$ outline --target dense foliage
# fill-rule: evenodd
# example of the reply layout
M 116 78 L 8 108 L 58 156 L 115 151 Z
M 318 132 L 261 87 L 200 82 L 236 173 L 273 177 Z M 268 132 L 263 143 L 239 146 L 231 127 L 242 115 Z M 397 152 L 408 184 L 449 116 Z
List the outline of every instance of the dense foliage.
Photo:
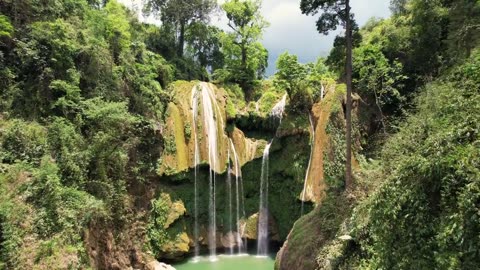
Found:
M 320 229 L 319 224 L 335 219 L 313 211 L 297 222 L 291 233 L 291 239 L 277 259 L 277 269 L 418 269 L 477 269 L 480 262 L 478 231 L 480 227 L 480 194 L 479 183 L 480 175 L 479 96 L 480 52 L 478 48 L 479 1 L 448 1 L 394 0 L 392 4 L 393 17 L 384 20 L 372 19 L 357 32 L 354 52 L 354 89 L 359 95 L 359 119 L 364 138 L 365 154 L 372 158 L 365 160 L 362 155 L 355 155 L 360 162 L 354 187 L 346 192 L 329 190 L 326 196 L 346 196 L 341 202 L 354 211 L 343 216 L 343 224 L 334 226 L 335 236 L 323 237 L 331 228 Z M 345 52 L 344 40 L 340 36 L 326 62 L 343 80 Z M 339 164 L 328 162 L 324 168 L 330 189 L 336 187 L 334 177 Z M 303 1 L 305 9 L 325 8 L 325 1 Z M 316 254 L 316 262 L 312 264 L 310 253 L 303 255 L 298 253 L 305 246 Z M 334 148 L 339 145 L 334 126 L 329 126 Z M 336 23 L 336 18 L 323 14 L 320 21 Z M 304 235 L 314 232 L 320 237 L 312 239 Z M 299 66 L 291 64 L 293 75 Z M 323 204 L 315 210 L 322 211 Z M 340 159 L 342 153 L 335 153 Z
M 155 135 L 155 125 L 163 120 L 165 102 L 170 99 L 166 87 L 174 78 L 177 69 L 160 55 L 147 49 L 148 28 L 137 21 L 126 8 L 114 1 L 109 1 L 104 7 L 85 1 L 50 1 L 46 3 L 34 1 L 0 1 L 1 11 L 0 49 L 1 83 L 0 180 L 1 200 L 0 227 L 2 235 L 0 260 L 8 268 L 29 268 L 30 263 L 47 267 L 62 267 L 57 257 L 69 254 L 62 262 L 78 268 L 88 263 L 82 239 L 82 232 L 92 220 L 102 220 L 120 229 L 127 221 L 125 214 L 130 205 L 126 199 L 128 182 L 134 179 L 144 179 L 154 174 L 158 153 L 152 152 L 151 145 L 160 145 L 162 139 Z M 15 212 L 28 211 L 29 218 L 19 227 Z M 33 253 L 32 259 L 25 258 Z
M 293 111 L 304 112 L 309 111 L 314 102 L 320 101 L 323 97 L 322 88 L 324 89 L 327 83 L 334 81 L 334 75 L 330 73 L 328 68 L 324 63 L 324 59 L 320 58 L 314 63 L 303 64 L 299 63 L 296 55 L 292 55 L 286 52 L 281 54 L 277 60 L 277 71 L 274 77 L 274 83 L 277 89 L 285 89 L 289 96 L 291 101 L 290 105 Z
M 354 51 L 354 82 L 357 91 L 370 106 L 359 113 L 373 115 L 371 119 L 377 122 L 374 129 L 396 134 L 382 137 L 387 138 L 384 146 L 371 148 L 379 149 L 376 161 L 364 162 L 362 170 L 358 172 L 358 181 L 356 189 L 351 196 L 361 201 L 344 227 L 340 227 L 337 235 L 350 234 L 354 240 L 333 240 L 322 247 L 318 255 L 317 265 L 321 268 L 327 265 L 337 269 L 476 269 L 480 260 L 478 234 L 480 223 L 478 182 L 480 178 L 479 165 L 479 106 L 480 89 L 478 85 L 480 54 L 477 48 L 478 39 L 474 33 L 464 37 L 462 46 L 457 39 L 465 29 L 478 28 L 478 16 L 468 17 L 478 11 L 478 1 L 392 1 L 393 17 L 386 20 L 372 20 L 359 31 L 362 38 Z M 459 13 L 459 9 L 469 6 L 469 12 Z M 380 186 L 374 191 L 368 190 L 373 186 Z M 363 115 L 363 121 L 369 117 Z
M 258 80 L 262 78 L 267 66 L 268 52 L 259 41 L 262 37 L 264 31 L 268 24 L 260 13 L 261 1 L 257 0 L 231 0 L 224 3 L 222 7 L 225 11 L 229 21 L 228 25 L 233 32 L 221 34 L 221 39 L 224 51 L 225 59 L 225 68 L 216 71 L 215 76 L 218 80 L 222 81 L 238 83 L 243 89 L 247 100 L 252 100 L 254 87 Z
M 396 135 L 389 139 L 383 150 L 381 176 L 386 178 L 380 189 L 363 204 L 359 206 L 353 217 L 353 232 L 362 254 L 358 267 L 369 269 L 387 269 L 391 268 L 408 269 L 475 269 L 480 262 L 478 231 L 480 227 L 479 181 L 480 177 L 479 164 L 479 131 L 480 89 L 478 85 L 478 73 L 480 65 L 480 55 L 477 50 L 467 63 L 454 69 L 446 76 L 426 86 L 425 90 L 416 99 L 417 112 L 409 117 Z
M 386 134 L 395 132 L 406 111 L 411 108 L 413 99 L 421 87 L 455 64 L 461 63 L 469 56 L 480 40 L 477 34 L 479 25 L 479 14 L 480 6 L 478 1 L 431 1 L 412 0 L 408 1 L 392 1 L 393 17 L 386 19 L 372 19 L 356 32 L 354 27 L 353 76 L 354 89 L 368 106 L 361 111 L 363 124 L 369 139 L 365 141 L 365 148 L 371 150 L 367 145 L 376 145 L 378 137 L 383 141 L 386 136 L 377 136 L 378 133 Z M 344 75 L 345 43 L 343 36 L 336 39 L 334 47 L 326 61 L 330 69 L 342 79 Z
M 352 193 L 345 192 L 345 104 L 343 86 L 335 88 L 335 80 L 342 82 L 345 77 L 345 37 L 338 37 L 328 58 L 305 64 L 299 63 L 297 56 L 285 53 L 278 58 L 276 74 L 269 80 L 262 80 L 266 68 L 268 53 L 260 42 L 267 23 L 260 13 L 261 0 L 225 0 L 221 7 L 227 16 L 229 29 L 225 31 L 210 24 L 209 18 L 217 7 L 213 0 L 149 0 L 144 11 L 163 21 L 161 26 L 142 24 L 136 15 L 114 0 L 0 0 L 0 269 L 83 269 L 93 267 L 90 254 L 114 257 L 119 247 L 136 256 L 134 250 L 160 257 L 187 253 L 191 247 L 187 222 L 192 218 L 191 186 L 181 181 L 189 177 L 190 171 L 175 172 L 172 192 L 157 174 L 162 152 L 175 156 L 180 138 L 191 139 L 192 131 L 190 124 L 175 126 L 182 138 L 165 133 L 166 127 L 184 120 L 179 108 L 185 97 L 174 91 L 176 80 L 213 80 L 222 85 L 226 111 L 227 131 L 231 136 L 242 128 L 253 134 L 254 152 L 260 162 L 260 145 L 268 127 L 258 132 L 258 126 L 265 126 L 272 108 L 286 92 L 289 97 L 286 116 L 279 131 L 278 139 L 272 157 L 282 161 L 271 167 L 279 181 L 272 181 L 272 198 L 297 197 L 307 162 L 305 139 L 312 105 L 323 99 L 326 85 L 335 91 L 335 106 L 325 128 L 329 150 L 322 165 L 326 187 L 326 201 L 298 222 L 299 233 L 292 232 L 293 243 L 304 244 L 305 250 L 321 250 L 320 254 L 312 252 L 308 257 L 318 256 L 319 265 L 335 256 L 335 267 L 373 269 L 475 269 L 480 263 L 480 208 L 479 161 L 480 63 L 480 2 L 472 0 L 392 0 L 392 18 L 372 19 L 360 29 L 353 23 L 353 80 L 355 104 L 354 132 L 362 132 L 363 140 L 354 143 L 355 150 L 363 143 L 364 154 L 377 159 L 366 162 L 361 155 L 355 155 L 361 164 Z M 314 14 L 320 9 L 326 10 L 317 26 L 322 33 L 341 25 L 345 19 L 345 1 L 327 1 L 301 0 L 304 13 Z M 300 205 L 292 203 L 286 208 L 281 204 L 270 207 L 281 222 L 279 235 L 286 236 L 293 222 L 291 215 Z M 255 196 L 259 163 L 245 164 L 245 189 L 250 197 Z M 336 232 L 353 236 L 346 246 L 334 241 Z M 252 198 L 245 207 L 254 214 L 259 204 Z M 315 228 L 321 237 L 305 244 L 306 237 L 312 238 L 310 228 Z M 345 220 L 353 206 L 352 202 L 359 203 L 350 220 Z M 336 245 L 343 247 L 342 253 L 334 254 Z M 131 226 L 139 230 L 138 234 L 131 234 Z M 227 204 L 219 200 L 220 210 Z M 174 120 L 167 124 L 171 112 Z

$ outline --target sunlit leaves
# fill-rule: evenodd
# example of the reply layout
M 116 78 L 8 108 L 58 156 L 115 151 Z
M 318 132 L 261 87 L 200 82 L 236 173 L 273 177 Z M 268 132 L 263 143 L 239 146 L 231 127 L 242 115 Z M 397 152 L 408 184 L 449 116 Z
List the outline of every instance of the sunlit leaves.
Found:
M 221 34 L 222 47 L 225 58 L 225 66 L 226 72 L 222 71 L 217 72 L 223 76 L 214 76 L 218 79 L 228 74 L 227 80 L 239 83 L 246 93 L 247 100 L 251 98 L 251 92 L 254 82 L 262 76 L 267 66 L 268 52 L 259 41 L 262 36 L 264 31 L 268 24 L 260 13 L 261 1 L 255 0 L 232 0 L 224 3 L 222 7 L 225 11 L 229 20 L 228 25 L 232 32 Z
M 9 20 L 8 17 L 4 16 L 5 15 L 0 15 L 0 38 L 7 37 L 7 38 L 11 37 L 12 34 L 14 29 Z

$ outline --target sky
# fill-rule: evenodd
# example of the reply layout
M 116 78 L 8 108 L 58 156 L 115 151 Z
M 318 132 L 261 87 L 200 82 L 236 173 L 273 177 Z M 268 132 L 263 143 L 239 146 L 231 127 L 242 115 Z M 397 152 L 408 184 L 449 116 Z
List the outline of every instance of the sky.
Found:
M 316 21 L 319 15 L 311 16 L 302 15 L 300 8 L 300 0 L 263 0 L 262 9 L 262 14 L 271 25 L 265 31 L 262 42 L 269 52 L 269 63 L 266 76 L 273 75 L 275 68 L 275 61 L 280 54 L 286 51 L 292 54 L 296 54 L 300 62 L 305 63 L 314 61 L 320 56 L 327 56 L 333 45 L 334 38 L 340 31 L 333 32 L 326 36 L 319 34 L 316 29 Z M 374 17 L 386 18 L 390 16 L 389 4 L 390 0 L 352 0 L 351 4 L 357 23 L 361 26 L 365 24 L 369 18 Z M 211 23 L 218 26 L 223 29 L 228 30 L 226 26 L 227 19 L 225 15 L 220 12 L 211 17 Z M 142 0 L 118 0 L 130 7 L 134 6 L 139 7 Z M 155 23 L 155 18 L 145 18 L 140 15 L 142 20 L 151 23 Z M 219 0 L 220 4 L 224 0 Z

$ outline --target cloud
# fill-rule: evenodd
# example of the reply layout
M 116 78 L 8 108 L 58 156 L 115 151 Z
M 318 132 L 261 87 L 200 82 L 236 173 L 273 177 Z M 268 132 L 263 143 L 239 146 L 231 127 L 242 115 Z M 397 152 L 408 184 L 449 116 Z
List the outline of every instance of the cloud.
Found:
M 298 55 L 299 62 L 311 62 L 320 56 L 327 56 L 332 47 L 335 36 L 339 34 L 340 30 L 335 31 L 326 36 L 319 34 L 316 29 L 316 21 L 319 15 L 313 16 L 307 16 L 301 13 L 299 0 L 264 0 L 262 10 L 263 16 L 272 24 L 266 31 L 264 35 L 263 43 L 269 52 L 269 67 L 267 71 L 267 75 L 273 74 L 275 70 L 275 62 L 279 54 L 285 51 Z M 370 17 L 386 17 L 390 16 L 389 5 L 389 0 L 358 0 L 352 2 L 352 9 L 355 14 L 356 21 L 362 26 Z
M 310 62 L 314 60 L 319 56 L 323 56 L 327 55 L 333 43 L 334 36 L 321 36 L 316 30 L 315 18 L 303 15 L 299 7 L 299 1 L 284 0 L 284 1 L 270 1 L 265 1 L 262 11 L 266 20 L 270 22 L 270 26 L 266 31 L 264 35 L 263 43 L 269 52 L 269 67 L 266 74 L 270 75 L 274 73 L 275 67 L 275 62 L 280 53 L 287 51 L 298 56 L 301 62 Z
M 319 34 L 316 29 L 316 20 L 319 15 L 311 16 L 307 16 L 301 13 L 300 6 L 300 0 L 264 0 L 262 4 L 262 14 L 271 25 L 265 31 L 262 42 L 269 52 L 269 66 L 267 70 L 267 76 L 272 75 L 275 71 L 275 62 L 278 56 L 285 51 L 298 55 L 299 62 L 311 62 L 316 60 L 320 56 L 327 56 L 333 45 L 334 38 L 341 30 L 333 32 L 326 36 Z M 366 23 L 369 18 L 374 17 L 381 17 L 385 18 L 390 16 L 389 4 L 390 0 L 357 0 L 351 2 L 353 11 L 356 19 L 360 26 Z M 211 18 L 211 23 L 229 32 L 227 25 L 227 18 L 221 11 Z M 142 0 L 118 0 L 130 7 L 134 6 L 139 7 Z M 151 17 L 146 19 L 140 16 L 140 19 L 152 23 L 158 24 L 158 21 Z M 219 5 L 226 0 L 218 0 Z

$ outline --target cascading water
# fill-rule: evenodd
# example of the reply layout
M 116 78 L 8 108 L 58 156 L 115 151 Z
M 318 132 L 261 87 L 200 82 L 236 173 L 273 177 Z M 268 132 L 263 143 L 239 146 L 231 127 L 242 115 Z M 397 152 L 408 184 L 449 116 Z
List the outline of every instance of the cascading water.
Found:
M 274 120 L 278 120 L 280 124 L 283 117 L 283 113 L 285 109 L 287 94 L 285 94 L 282 98 L 272 109 L 270 113 L 270 117 L 274 119 Z
M 312 118 L 310 114 L 309 113 L 309 118 L 310 126 L 312 131 L 311 146 L 311 150 L 308 164 L 305 177 L 303 190 L 302 195 L 301 214 L 302 216 L 304 212 L 304 203 L 306 198 L 307 188 L 307 183 L 311 165 L 314 148 L 315 136 L 315 129 L 314 127 Z M 323 90 L 322 92 L 323 95 Z M 323 85 L 322 88 L 323 89 Z
M 226 187 L 227 191 L 228 211 L 228 223 L 227 221 L 228 227 L 228 231 L 231 235 L 233 233 L 232 218 L 233 218 L 232 211 L 232 184 L 231 173 L 232 173 L 230 157 L 230 149 L 228 149 L 228 165 L 227 172 Z M 234 252 L 234 246 L 232 242 L 233 241 L 230 241 L 229 252 L 231 256 Z
M 271 140 L 266 146 L 263 153 L 261 176 L 260 197 L 259 211 L 257 233 L 257 255 L 262 256 L 268 256 L 268 233 L 268 217 L 269 213 L 268 208 L 268 194 L 269 156 L 270 148 L 276 135 Z M 282 120 L 285 108 L 287 95 L 285 94 L 282 98 L 272 109 L 270 113 L 270 117 L 276 122 L 278 121 L 278 125 L 280 125 Z
M 257 255 L 264 256 L 268 255 L 268 172 L 269 152 L 272 141 L 273 143 L 273 138 L 272 140 L 265 148 L 263 153 L 262 166 L 261 176 L 260 199 L 259 215 L 258 220 Z
M 238 245 L 238 254 L 242 254 L 244 251 L 243 252 L 244 245 L 241 238 L 241 234 L 243 230 L 241 227 L 240 212 L 240 198 L 239 193 L 241 187 L 240 184 L 243 186 L 244 185 L 238 182 L 241 181 L 241 173 L 240 164 L 238 160 L 238 158 L 235 147 L 231 139 L 230 140 L 230 146 L 231 146 L 234 158 L 235 174 L 236 204 L 236 231 L 237 229 L 236 237 L 236 241 Z M 242 200 L 243 198 L 243 193 L 242 195 Z
M 194 148 L 194 251 L 195 257 L 199 257 L 199 245 L 198 241 L 199 237 L 198 212 L 198 195 L 197 178 L 198 174 L 199 154 L 196 126 L 196 120 L 198 112 L 198 98 L 196 88 L 195 86 L 192 90 L 191 100 L 193 125 Z
M 200 161 L 200 154 L 198 144 L 198 137 L 197 122 L 199 95 L 201 98 L 201 103 L 203 123 L 203 134 L 207 137 L 209 170 L 209 221 L 208 240 L 211 259 L 215 261 L 216 255 L 216 192 L 215 188 L 216 184 L 216 178 L 215 171 L 217 168 L 218 146 L 218 126 L 215 117 L 215 110 L 219 111 L 216 101 L 215 95 L 208 83 L 201 83 L 192 89 L 193 126 L 195 145 L 194 161 L 195 171 L 195 235 L 196 245 L 195 252 L 198 256 L 198 204 L 197 181 L 197 168 Z

